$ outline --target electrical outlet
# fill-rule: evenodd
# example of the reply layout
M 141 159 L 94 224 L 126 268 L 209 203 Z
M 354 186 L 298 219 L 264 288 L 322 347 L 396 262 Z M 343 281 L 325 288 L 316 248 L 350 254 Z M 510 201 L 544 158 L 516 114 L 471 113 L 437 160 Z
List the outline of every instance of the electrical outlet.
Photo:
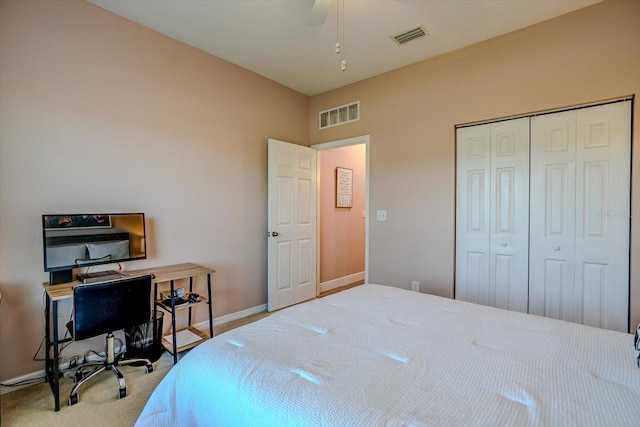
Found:
M 411 287 L 412 291 L 420 292 L 419 291 L 419 281 L 412 281 L 411 283 Z

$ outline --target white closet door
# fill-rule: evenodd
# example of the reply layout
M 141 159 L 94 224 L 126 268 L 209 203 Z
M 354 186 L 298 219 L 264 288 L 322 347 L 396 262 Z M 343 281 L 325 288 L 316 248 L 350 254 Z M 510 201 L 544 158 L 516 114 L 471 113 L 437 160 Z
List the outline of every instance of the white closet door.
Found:
M 592 326 L 627 332 L 628 327 L 629 262 L 630 202 L 630 161 L 631 101 L 611 104 L 578 110 L 577 123 L 576 204 L 578 208 L 576 219 L 576 286 L 579 296 L 577 307 L 578 322 Z
M 529 313 L 569 321 L 577 321 L 574 304 L 578 297 L 574 284 L 575 226 L 575 199 L 576 121 L 577 111 L 571 111 L 531 117 L 531 145 L 530 204 L 531 208 L 530 223 L 530 268 Z
M 531 118 L 531 212 L 529 308 L 531 313 L 619 331 L 628 331 L 630 168 L 630 102 L 622 102 Z
M 491 145 L 490 124 L 457 129 L 457 173 L 456 246 L 455 299 L 487 305 L 489 305 L 489 263 L 490 231 L 489 226 L 490 204 L 489 199 L 491 179 L 490 175 Z
M 528 249 L 529 223 L 529 118 L 520 118 L 491 124 L 491 182 L 490 201 L 491 199 L 489 298 L 489 305 L 514 311 L 527 312 L 528 294 L 528 270 L 529 266 Z
M 525 118 L 457 129 L 457 206 L 456 229 L 456 299 L 513 310 L 526 312 L 528 293 L 528 216 L 529 118 Z

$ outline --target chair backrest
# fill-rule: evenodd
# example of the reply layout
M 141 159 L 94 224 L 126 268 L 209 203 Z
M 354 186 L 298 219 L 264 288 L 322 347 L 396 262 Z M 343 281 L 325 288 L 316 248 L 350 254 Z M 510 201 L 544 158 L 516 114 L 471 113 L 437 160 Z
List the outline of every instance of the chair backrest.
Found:
M 80 340 L 126 328 L 146 323 L 150 320 L 151 308 L 151 275 L 146 275 L 102 283 L 78 285 L 73 288 L 74 323 L 74 340 Z

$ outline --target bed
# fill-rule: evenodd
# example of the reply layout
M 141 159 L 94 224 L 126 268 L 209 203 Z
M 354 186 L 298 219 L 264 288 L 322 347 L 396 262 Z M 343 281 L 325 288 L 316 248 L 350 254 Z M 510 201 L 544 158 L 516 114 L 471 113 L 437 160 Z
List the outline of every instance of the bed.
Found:
M 380 285 L 367 284 L 276 312 L 268 317 L 212 338 L 186 354 L 159 383 L 137 420 L 136 426 L 446 426 L 636 426 L 640 425 L 640 372 L 634 354 L 634 336 L 562 321 L 493 308 Z

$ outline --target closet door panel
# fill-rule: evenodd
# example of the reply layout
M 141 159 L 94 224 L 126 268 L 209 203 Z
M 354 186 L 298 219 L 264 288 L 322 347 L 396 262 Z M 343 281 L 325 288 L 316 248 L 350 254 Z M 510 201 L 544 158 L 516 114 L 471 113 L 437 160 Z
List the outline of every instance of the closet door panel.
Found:
M 490 207 L 489 200 L 491 143 L 490 136 L 490 125 L 481 125 L 457 129 L 456 148 L 457 166 L 456 253 L 455 299 L 488 305 L 489 299 L 489 221 Z
M 494 291 L 492 301 L 488 304 L 496 307 L 526 312 L 526 301 L 523 310 L 519 301 L 513 302 L 512 299 L 511 290 L 517 287 L 521 279 L 515 270 L 516 258 L 514 255 L 495 254 L 493 257 L 492 267 L 494 276 L 492 282 Z
M 531 310 L 531 313 L 545 316 L 556 319 L 573 319 L 573 315 L 572 304 L 567 304 L 566 301 L 573 301 L 574 297 L 573 268 L 573 263 L 566 260 L 546 259 L 544 262 L 544 287 L 542 295 L 544 299 L 542 309 L 535 313 Z M 539 310 L 539 305 L 535 308 Z
M 464 277 L 460 277 L 460 282 L 464 283 L 464 287 L 460 287 L 455 297 L 462 300 L 486 305 L 488 301 L 487 275 L 488 271 L 487 267 L 488 263 L 487 254 L 480 252 L 466 251 L 466 272 L 464 272 Z
M 607 318 L 611 317 L 614 313 L 609 312 L 609 308 L 610 304 L 607 303 L 607 292 L 608 284 L 607 275 L 609 270 L 608 265 L 586 262 L 581 265 L 581 272 L 577 276 L 582 278 L 580 282 L 582 284 L 581 291 L 581 299 L 582 303 L 579 307 L 581 317 L 579 323 L 595 327 L 603 328 L 608 323 Z
M 631 135 L 631 113 L 630 102 L 620 102 L 577 110 L 577 126 L 576 203 L 578 207 L 576 218 L 576 287 L 582 291 L 575 296 L 581 303 L 578 307 L 580 317 L 577 321 L 593 326 L 627 332 L 628 328 L 630 197 L 629 185 L 630 181 Z
M 575 217 L 576 112 L 570 111 L 533 117 L 531 121 L 530 222 L 530 238 L 529 313 L 569 321 L 577 321 L 574 301 L 579 292 L 574 287 Z
M 516 311 L 527 312 L 528 288 L 528 279 L 529 191 L 529 118 L 521 118 L 491 124 L 491 190 L 490 197 L 491 203 L 489 293 L 489 305 Z

